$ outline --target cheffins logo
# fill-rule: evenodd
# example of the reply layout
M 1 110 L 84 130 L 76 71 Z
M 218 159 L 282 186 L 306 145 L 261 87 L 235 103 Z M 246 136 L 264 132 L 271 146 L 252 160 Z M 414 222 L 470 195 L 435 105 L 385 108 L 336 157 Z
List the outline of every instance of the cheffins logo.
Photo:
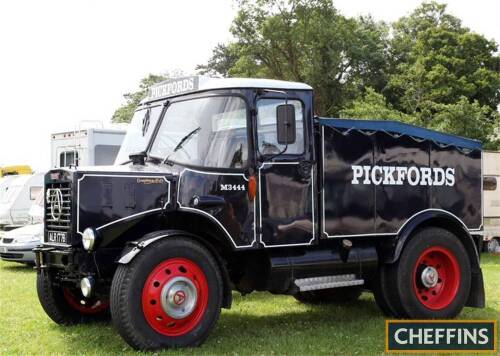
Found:
M 371 166 L 351 165 L 353 176 L 351 183 L 356 185 L 359 184 L 368 185 L 372 184 L 377 185 L 403 185 L 407 182 L 410 186 L 455 186 L 455 168 L 442 168 L 438 167 L 434 168 L 413 166 L 409 167 L 401 166 Z
M 391 353 L 449 353 L 464 352 L 468 353 L 483 352 L 488 352 L 495 353 L 497 349 L 497 343 L 496 320 L 480 320 L 476 321 L 460 320 L 420 320 L 416 321 L 406 320 L 386 320 L 386 352 Z

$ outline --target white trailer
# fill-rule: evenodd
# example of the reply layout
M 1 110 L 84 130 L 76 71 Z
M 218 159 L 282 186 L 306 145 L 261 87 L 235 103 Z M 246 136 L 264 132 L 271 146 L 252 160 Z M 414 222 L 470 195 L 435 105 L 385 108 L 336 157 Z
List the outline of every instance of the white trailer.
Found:
M 497 252 L 500 248 L 500 189 L 499 185 L 500 181 L 500 152 L 484 151 L 483 154 L 483 166 L 484 174 L 483 178 L 484 214 L 484 239 L 487 250 L 491 252 Z
M 43 189 L 44 173 L 36 173 L 32 175 L 22 175 L 14 176 L 14 179 L 11 181 L 7 190 L 2 196 L 0 202 L 0 225 L 3 229 L 8 230 L 29 224 L 30 221 L 29 212 L 31 206 Z
M 51 167 L 56 168 L 74 166 L 92 166 L 113 165 L 124 138 L 126 131 L 121 129 L 97 128 L 89 128 L 71 131 L 51 134 Z

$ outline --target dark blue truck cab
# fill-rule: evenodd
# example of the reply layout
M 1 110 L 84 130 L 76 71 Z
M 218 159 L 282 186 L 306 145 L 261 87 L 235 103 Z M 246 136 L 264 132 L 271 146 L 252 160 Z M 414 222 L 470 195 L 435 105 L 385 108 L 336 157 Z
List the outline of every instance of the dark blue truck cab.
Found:
M 115 166 L 51 170 L 45 177 L 45 235 L 43 245 L 37 248 L 38 296 L 45 311 L 58 324 L 71 324 L 99 318 L 110 313 L 117 330 L 129 344 L 138 349 L 157 349 L 201 344 L 214 326 L 222 307 L 230 308 L 232 289 L 245 294 L 256 290 L 291 295 L 302 303 L 337 303 L 355 300 L 362 291 L 371 291 L 384 314 L 398 318 L 453 318 L 466 306 L 483 307 L 485 296 L 479 260 L 482 226 L 482 148 L 479 142 L 396 122 L 321 118 L 313 116 L 313 89 L 306 84 L 262 79 L 217 79 L 202 77 L 186 77 L 160 83 L 152 88 L 135 113 Z

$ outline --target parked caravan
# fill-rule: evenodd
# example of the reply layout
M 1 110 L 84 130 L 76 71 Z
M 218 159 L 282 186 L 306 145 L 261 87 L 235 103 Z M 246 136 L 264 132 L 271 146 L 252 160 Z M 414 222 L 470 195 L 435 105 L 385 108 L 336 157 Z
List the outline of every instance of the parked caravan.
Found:
M 13 175 L 6 175 L 8 176 L 4 176 L 0 177 L 0 203 L 2 200 L 3 195 L 7 192 L 7 191 L 11 182 L 17 177 Z M 0 230 L 0 237 L 1 239 L 5 231 Z
M 495 252 L 500 249 L 500 189 L 498 185 L 500 177 L 500 152 L 485 151 L 483 154 L 483 163 L 484 175 L 483 180 L 484 202 L 484 249 L 491 252 Z
M 32 224 L 36 224 L 43 223 L 44 213 L 44 199 L 45 195 L 43 189 L 42 189 L 31 206 L 28 212 L 29 218 L 29 223 Z
M 2 196 L 0 202 L 0 226 L 7 230 L 8 230 L 28 224 L 30 219 L 28 213 L 31 206 L 42 189 L 43 191 L 43 173 L 38 173 L 31 175 L 21 175 L 14 177 L 7 190 Z
M 51 168 L 60 168 L 72 166 L 93 166 L 112 165 L 114 162 L 119 150 L 126 132 L 126 130 L 102 128 L 90 128 L 86 129 L 51 134 Z
M 10 184 L 17 176 L 13 175 L 7 175 L 9 176 L 4 176 L 0 178 L 0 201 L 2 200 L 2 196 L 6 193 L 8 189 Z

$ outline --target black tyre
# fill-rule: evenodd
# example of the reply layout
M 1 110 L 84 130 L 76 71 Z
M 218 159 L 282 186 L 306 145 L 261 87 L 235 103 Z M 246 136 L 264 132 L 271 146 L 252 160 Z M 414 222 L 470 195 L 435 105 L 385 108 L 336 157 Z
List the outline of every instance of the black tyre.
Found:
M 389 317 L 398 317 L 398 314 L 392 305 L 394 304 L 389 298 L 388 292 L 390 287 L 387 283 L 387 265 L 380 265 L 379 269 L 376 277 L 372 284 L 372 289 L 375 301 L 378 307 L 379 307 L 383 314 Z
M 111 291 L 111 310 L 113 322 L 120 334 L 130 346 L 142 350 L 153 350 L 174 347 L 197 346 L 205 340 L 215 325 L 220 314 L 223 292 L 223 284 L 220 270 L 215 259 L 207 249 L 192 239 L 181 237 L 161 240 L 148 246 L 128 264 L 119 266 L 113 279 Z
M 294 295 L 294 298 L 300 302 L 306 304 L 340 304 L 352 302 L 357 300 L 362 293 L 362 289 L 359 287 L 345 287 L 341 288 L 326 289 L 311 291 L 299 292 Z
M 39 300 L 46 314 L 55 322 L 62 325 L 68 325 L 86 322 L 104 320 L 109 319 L 109 302 L 93 298 L 91 299 L 84 298 L 79 289 L 72 289 L 63 287 L 54 283 L 50 275 L 47 271 L 42 270 L 37 276 L 37 292 Z
M 398 261 L 389 267 L 387 276 L 388 280 L 387 294 L 392 308 L 395 309 L 398 317 L 421 318 L 452 318 L 459 314 L 463 308 L 469 295 L 471 283 L 471 271 L 470 260 L 464 247 L 458 238 L 447 230 L 432 227 L 423 229 L 416 233 L 405 246 Z

